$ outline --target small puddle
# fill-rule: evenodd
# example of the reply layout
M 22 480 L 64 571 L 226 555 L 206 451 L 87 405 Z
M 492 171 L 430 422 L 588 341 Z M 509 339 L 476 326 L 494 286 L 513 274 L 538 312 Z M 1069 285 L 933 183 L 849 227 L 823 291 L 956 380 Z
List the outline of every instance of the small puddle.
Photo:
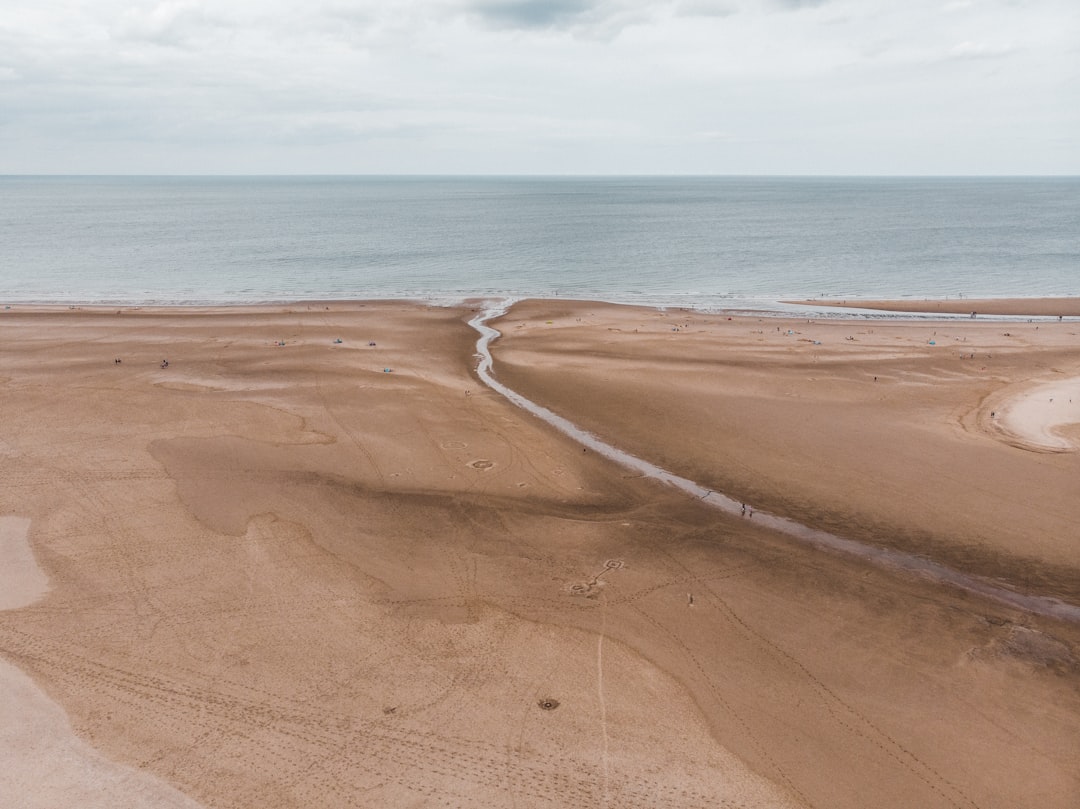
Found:
M 1021 610 L 1058 619 L 1080 623 L 1080 607 L 1048 597 L 1018 593 L 979 577 L 965 574 L 926 558 L 891 549 L 881 548 L 821 531 L 779 516 L 755 510 L 750 518 L 756 523 L 821 549 L 856 557 L 891 570 L 898 570 L 982 596 Z M 536 416 L 583 445 L 622 466 L 672 486 L 700 500 L 707 505 L 729 514 L 741 515 L 743 506 L 740 502 L 688 479 L 681 477 L 609 444 L 563 417 L 515 392 L 494 378 L 490 343 L 502 334 L 486 322 L 504 314 L 515 301 L 510 300 L 485 310 L 468 324 L 481 334 L 476 346 L 480 361 L 476 369 L 481 381 L 514 404 Z

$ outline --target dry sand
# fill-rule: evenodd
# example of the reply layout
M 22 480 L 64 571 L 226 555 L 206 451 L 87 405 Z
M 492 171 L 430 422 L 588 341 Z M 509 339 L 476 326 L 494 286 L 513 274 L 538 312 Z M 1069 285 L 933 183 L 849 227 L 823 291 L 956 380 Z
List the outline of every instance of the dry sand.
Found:
M 0 515 L 29 518 L 29 540 L 51 587 L 43 599 L 0 613 L 0 654 L 60 705 L 77 737 L 113 762 L 160 779 L 206 807 L 568 806 L 1075 807 L 1080 801 L 1080 626 L 1033 616 L 920 580 L 812 549 L 619 468 L 514 407 L 476 381 L 469 310 L 386 303 L 194 311 L 0 312 Z M 770 511 L 855 538 L 931 555 L 960 569 L 1080 604 L 1077 452 L 1025 449 L 1033 430 L 1071 440 L 1074 429 L 1016 404 L 1048 383 L 1080 376 L 1076 325 L 829 323 L 709 316 L 560 301 L 520 303 L 500 324 L 507 336 L 494 345 L 498 378 L 628 450 Z M 30 797 L 33 781 L 5 767 L 1 788 Z

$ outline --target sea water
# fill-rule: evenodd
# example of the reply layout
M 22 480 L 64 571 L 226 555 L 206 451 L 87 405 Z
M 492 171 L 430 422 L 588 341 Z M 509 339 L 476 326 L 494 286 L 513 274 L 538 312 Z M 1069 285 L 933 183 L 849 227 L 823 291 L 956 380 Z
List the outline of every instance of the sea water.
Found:
M 802 298 L 928 298 L 1080 295 L 1080 178 L 907 178 L 565 177 L 7 177 L 0 177 L 0 302 L 152 304 L 225 303 L 361 298 L 574 297 L 626 302 L 726 308 Z

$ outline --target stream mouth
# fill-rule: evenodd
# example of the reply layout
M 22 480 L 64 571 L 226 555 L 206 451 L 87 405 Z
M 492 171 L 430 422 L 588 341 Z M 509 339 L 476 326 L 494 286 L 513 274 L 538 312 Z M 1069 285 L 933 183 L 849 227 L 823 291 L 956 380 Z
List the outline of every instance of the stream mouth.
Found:
M 951 586 L 1026 612 L 1069 622 L 1080 623 L 1080 607 L 1054 598 L 1016 592 L 983 578 L 960 572 L 927 558 L 892 549 L 878 547 L 815 529 L 784 517 L 752 509 L 748 518 L 765 527 L 820 549 L 858 558 L 885 569 L 904 572 L 930 581 Z M 724 494 L 682 477 L 611 445 L 565 418 L 523 396 L 495 379 L 490 344 L 502 333 L 488 325 L 488 321 L 504 315 L 516 301 L 509 299 L 484 310 L 468 323 L 480 334 L 476 347 L 479 362 L 475 371 L 482 382 L 515 405 L 544 421 L 580 444 L 623 467 L 676 488 L 718 510 L 733 515 L 746 516 L 745 505 Z

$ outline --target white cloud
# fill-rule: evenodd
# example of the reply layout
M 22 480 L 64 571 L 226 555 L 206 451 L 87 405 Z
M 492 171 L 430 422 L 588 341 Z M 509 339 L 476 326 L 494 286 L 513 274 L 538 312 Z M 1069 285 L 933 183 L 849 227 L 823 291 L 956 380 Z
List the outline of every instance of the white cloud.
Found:
M 1018 48 L 1013 44 L 995 44 L 983 42 L 975 42 L 965 41 L 955 45 L 949 49 L 947 57 L 954 59 L 975 59 L 998 58 L 1013 54 Z
M 598 11 L 600 4 L 591 0 L 473 0 L 465 6 L 469 12 L 487 23 L 496 27 L 517 28 L 541 28 L 562 27 Z
M 1061 172 L 1080 172 L 1080 157 L 1065 144 L 1078 138 L 1076 86 L 1080 85 L 1080 9 L 1073 0 L 1034 0 L 1021 6 L 1005 0 L 911 0 L 903 5 L 879 0 L 662 0 L 400 0 L 390 3 L 343 0 L 232 0 L 95 0 L 9 0 L 0 31 L 0 171 L 122 171 L 133 165 L 157 171 L 260 170 L 270 172 L 494 171 L 701 172 L 923 172 L 941 170 L 941 159 L 957 143 L 982 144 L 979 170 L 989 173 L 1032 170 L 1032 155 Z
M 122 10 L 110 27 L 110 33 L 113 38 L 123 40 L 140 40 L 170 46 L 194 45 L 198 39 L 214 29 L 219 23 L 194 1 L 186 2 L 163 2 L 148 6 L 132 6 Z
M 732 0 L 683 0 L 675 4 L 675 12 L 678 16 L 697 17 L 727 17 L 739 12 L 739 5 Z

